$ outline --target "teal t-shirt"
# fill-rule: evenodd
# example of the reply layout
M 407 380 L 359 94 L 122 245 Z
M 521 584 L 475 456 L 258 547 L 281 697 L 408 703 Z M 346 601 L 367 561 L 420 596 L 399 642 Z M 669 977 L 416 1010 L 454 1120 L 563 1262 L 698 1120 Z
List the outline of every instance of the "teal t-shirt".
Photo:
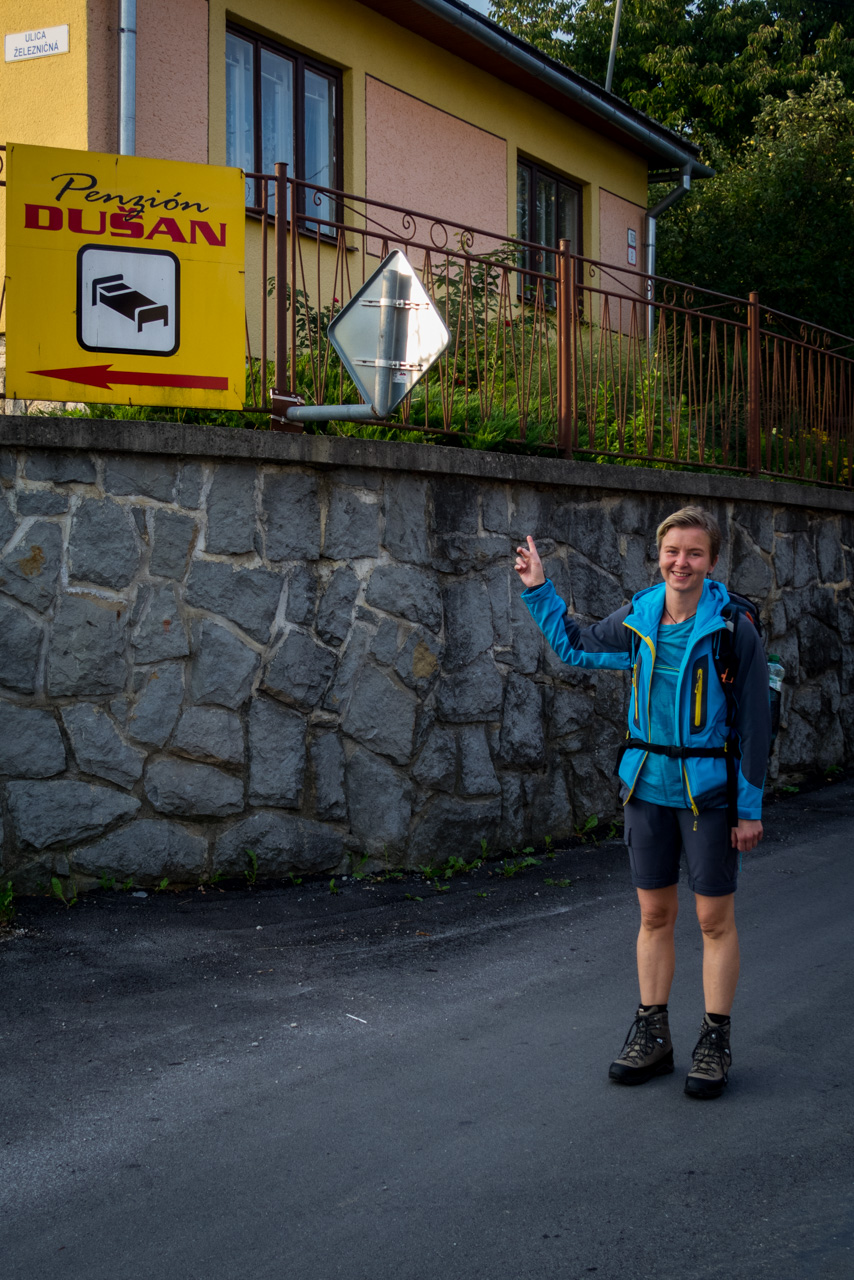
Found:
M 650 694 L 651 742 L 662 745 L 676 745 L 676 690 L 679 671 L 694 627 L 694 618 L 679 624 L 659 627 Z M 689 802 L 684 787 L 681 762 L 664 756 L 649 753 L 642 768 L 632 796 L 665 807 L 688 808 Z

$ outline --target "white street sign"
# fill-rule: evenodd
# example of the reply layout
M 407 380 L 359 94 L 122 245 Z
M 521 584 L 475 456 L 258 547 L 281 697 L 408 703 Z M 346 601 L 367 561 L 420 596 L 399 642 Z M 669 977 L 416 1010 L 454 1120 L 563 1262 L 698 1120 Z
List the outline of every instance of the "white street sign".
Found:
M 79 250 L 77 269 L 77 316 L 78 344 L 86 350 L 97 352 L 121 352 L 168 356 L 174 354 L 179 345 L 180 265 L 176 256 L 169 251 L 148 249 L 125 249 L 88 245 Z
M 329 325 L 329 338 L 366 402 L 371 405 L 379 418 L 386 418 L 412 389 L 441 355 L 450 342 L 450 333 L 404 254 L 394 250 Z
M 69 53 L 69 24 L 59 26 L 45 27 L 35 27 L 29 31 L 5 35 L 5 62 L 15 62 L 65 53 Z

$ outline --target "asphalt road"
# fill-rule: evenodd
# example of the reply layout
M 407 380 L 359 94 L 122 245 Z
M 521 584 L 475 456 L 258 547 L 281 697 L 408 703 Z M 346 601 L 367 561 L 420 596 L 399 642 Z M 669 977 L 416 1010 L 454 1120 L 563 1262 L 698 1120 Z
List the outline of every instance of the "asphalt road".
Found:
M 678 1072 L 633 1090 L 609 1085 L 606 1072 L 634 1013 L 636 910 L 621 847 L 573 849 L 509 879 L 483 868 L 439 893 L 421 881 L 294 886 L 282 889 L 151 895 L 99 894 L 70 908 L 39 899 L 21 906 L 18 931 L 0 944 L 2 1127 L 0 1131 L 0 1271 L 6 1280 L 333 1280 L 480 1280 L 767 1277 L 771 1280 L 848 1280 L 854 1274 L 852 932 L 854 897 L 854 783 L 845 781 L 774 805 L 761 851 L 747 856 L 738 899 L 744 976 L 734 1013 L 732 1082 L 722 1099 L 702 1104 L 685 1098 L 682 1086 L 702 1013 L 699 937 L 687 888 L 678 928 L 679 967 L 670 1006 Z

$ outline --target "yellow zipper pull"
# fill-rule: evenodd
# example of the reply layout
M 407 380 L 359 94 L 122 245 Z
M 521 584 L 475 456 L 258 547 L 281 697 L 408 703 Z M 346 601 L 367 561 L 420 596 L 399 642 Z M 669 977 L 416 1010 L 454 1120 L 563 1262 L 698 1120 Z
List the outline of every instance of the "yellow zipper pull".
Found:
M 697 668 L 697 680 L 694 691 L 695 695 L 695 726 L 699 727 L 701 723 L 702 705 L 702 681 L 703 675 L 702 668 Z

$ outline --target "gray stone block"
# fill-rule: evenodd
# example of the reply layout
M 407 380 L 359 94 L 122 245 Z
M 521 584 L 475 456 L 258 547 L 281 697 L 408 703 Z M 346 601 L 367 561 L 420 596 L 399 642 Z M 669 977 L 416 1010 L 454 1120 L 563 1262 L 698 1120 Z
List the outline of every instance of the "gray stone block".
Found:
M 551 512 L 554 505 L 554 498 L 550 491 L 537 490 L 525 485 L 514 485 L 511 491 L 511 507 L 509 524 L 507 530 L 513 549 L 529 535 L 537 540 L 538 536 L 543 537 L 551 524 Z
M 315 575 L 307 565 L 296 565 L 289 572 L 287 577 L 288 591 L 285 609 L 285 616 L 288 621 L 301 625 L 310 626 L 314 620 L 316 605 L 318 584 Z
M 497 838 L 497 847 L 499 851 L 506 851 L 515 847 L 522 847 L 529 837 L 531 814 L 526 794 L 526 784 L 532 780 L 515 773 L 503 773 L 500 779 L 502 793 L 501 810 L 501 820 Z
M 309 710 L 319 704 L 335 668 L 335 655 L 304 633 L 291 631 L 275 653 L 262 681 L 262 686 L 266 691 L 293 701 Z
M 171 742 L 171 750 L 204 762 L 221 763 L 236 765 L 243 762 L 245 753 L 243 731 L 239 717 L 233 712 L 223 708 L 209 707 L 190 707 L 183 712 Z
M 379 505 L 364 499 L 356 492 L 348 488 L 333 488 L 326 521 L 323 551 L 325 557 L 338 560 L 377 556 L 379 547 Z
M 440 719 L 454 723 L 495 720 L 500 717 L 503 695 L 503 685 L 501 676 L 489 655 L 484 655 L 468 666 L 442 677 L 437 685 L 436 708 Z
M 17 607 L 0 599 L 0 686 L 22 693 L 34 693 L 43 636 L 42 628 Z
M 164 585 L 143 589 L 138 597 L 139 619 L 132 633 L 132 643 L 137 662 L 146 663 L 187 656 L 190 650 L 187 633 L 173 585 Z
M 770 554 L 774 549 L 774 524 L 772 511 L 766 504 L 750 502 L 741 502 L 735 504 L 734 508 L 736 521 L 749 533 L 752 541 L 762 550 Z
M 19 706 L 6 702 L 0 702 L 0 775 L 15 778 L 47 778 L 63 772 L 66 766 L 66 755 L 59 728 L 51 711 Z
M 110 500 L 89 499 L 80 506 L 72 518 L 68 552 L 70 578 L 78 582 L 87 582 L 117 590 L 129 585 L 139 566 L 141 551 L 134 522 L 126 510 Z
M 87 454 L 72 452 L 66 453 L 50 451 L 46 452 L 35 451 L 25 458 L 24 473 L 28 480 L 62 483 L 76 482 L 86 484 L 93 484 L 96 479 L 96 470 L 94 462 Z
M 476 570 L 485 570 L 488 566 L 507 562 L 511 555 L 511 541 L 505 537 L 491 535 L 447 534 L 437 536 L 435 553 L 431 561 L 432 568 L 441 573 L 460 576 Z
M 742 529 L 737 525 L 733 525 L 730 551 L 731 555 L 729 579 L 731 589 L 757 601 L 763 600 L 770 590 L 772 578 L 771 569 Z
M 571 835 L 573 831 L 572 808 L 569 799 L 564 772 L 558 760 L 545 778 L 537 778 L 531 809 L 531 838 L 538 842 L 549 836 L 553 839 L 559 839 Z
M 175 815 L 221 817 L 240 812 L 244 807 L 243 783 L 241 779 L 212 766 L 175 759 L 160 759 L 149 764 L 146 770 L 144 785 L 146 795 L 154 808 L 160 812 Z
M 412 693 L 392 680 L 386 673 L 372 666 L 365 666 L 360 674 L 342 722 L 344 732 L 377 753 L 387 756 L 400 765 L 406 763 L 412 755 L 417 701 Z
M 254 679 L 260 665 L 260 655 L 223 626 L 205 618 L 199 628 L 190 677 L 190 690 L 193 702 L 217 704 L 233 710 L 238 709 L 249 697 Z
M 376 854 L 389 853 L 403 849 L 406 845 L 412 806 L 413 788 L 406 776 L 368 751 L 357 749 L 346 765 L 346 789 L 352 834 L 361 852 Z
M 539 667 L 545 644 L 544 637 L 518 593 L 514 593 L 511 599 L 512 648 L 510 653 L 501 658 L 516 670 L 525 674 L 534 674 Z
M 67 492 L 57 492 L 46 490 L 19 492 L 17 496 L 17 508 L 19 517 L 40 516 L 48 517 L 64 514 L 69 508 L 69 496 Z M 0 546 L 4 540 L 0 535 Z
M 372 634 L 367 627 L 357 623 L 352 629 L 346 645 L 341 655 L 333 678 L 322 701 L 322 705 L 325 710 L 341 714 L 345 712 L 353 693 L 357 677 L 364 664 L 371 642 Z
M 192 565 L 184 594 L 186 604 L 224 616 L 260 643 L 266 643 L 269 639 L 283 587 L 281 575 L 262 568 L 235 568 L 224 562 L 195 560 Z
M 362 467 L 339 466 L 330 470 L 329 477 L 333 484 L 342 484 L 373 491 L 381 487 L 381 476 L 375 472 Z
M 317 608 L 316 630 L 319 636 L 327 643 L 335 647 L 340 646 L 346 638 L 351 626 L 353 609 L 359 589 L 359 582 L 352 570 L 343 566 L 333 573 Z
M 383 544 L 396 560 L 425 565 L 429 564 L 431 556 L 428 510 L 428 486 L 426 481 L 411 476 L 389 475 L 385 479 L 383 508 L 385 521 Z
M 289 808 L 299 808 L 304 780 L 306 756 L 306 722 L 302 715 L 266 699 L 253 699 L 249 714 L 249 757 L 250 761 L 249 804 Z
M 309 752 L 314 785 L 314 806 L 316 818 L 323 820 L 345 820 L 347 816 L 347 804 L 344 784 L 345 774 L 345 758 L 342 744 L 336 732 L 321 732 L 312 741 Z
M 819 577 L 822 582 L 835 583 L 840 582 L 846 577 L 845 562 L 839 529 L 835 520 L 825 519 L 819 525 L 816 532 L 816 547 Z
M 264 482 L 262 510 L 266 526 L 266 555 L 269 560 L 317 560 L 320 555 L 320 506 L 316 476 L 298 471 L 291 471 L 279 474 L 265 474 Z
M 460 794 L 467 797 L 500 795 L 501 791 L 500 784 L 495 772 L 484 726 L 464 726 L 459 731 L 460 767 Z
M 398 655 L 393 668 L 401 680 L 421 698 L 425 697 L 438 678 L 441 670 L 442 647 L 432 634 L 415 628 L 409 635 Z
M 572 601 L 575 612 L 597 619 L 601 619 L 620 607 L 628 599 L 619 583 L 571 550 L 569 557 L 572 588 Z
M 593 715 L 594 701 L 589 690 L 582 688 L 555 688 L 553 695 L 548 725 L 550 737 L 560 738 L 586 732 L 591 725 Z
M 484 488 L 481 495 L 482 527 L 489 532 L 510 535 L 510 506 L 509 491 L 505 485 Z M 534 524 L 528 531 L 536 537 L 538 525 Z
M 593 564 L 613 575 L 619 575 L 622 567 L 617 534 L 610 510 L 600 502 L 582 503 L 572 501 L 554 509 L 548 531 L 556 540 L 568 543 L 572 550 L 582 555 Z
M 390 619 L 382 619 L 369 650 L 371 656 L 381 665 L 391 666 L 398 657 L 400 625 Z
M 545 745 L 543 695 L 543 687 L 519 675 L 514 674 L 509 677 L 504 704 L 500 738 L 500 758 L 512 767 L 539 767 L 545 760 Z
M 106 459 L 104 485 L 106 492 L 119 496 L 139 495 L 166 502 L 172 501 L 178 470 L 178 461 L 164 457 L 146 457 L 122 455 Z
M 0 548 L 2 548 L 10 538 L 14 532 L 17 526 L 17 521 L 15 516 L 11 510 L 7 496 L 0 490 Z
M 242 878 L 249 865 L 247 851 L 251 850 L 257 858 L 258 874 L 263 878 L 280 878 L 290 872 L 320 873 L 335 870 L 345 857 L 344 841 L 340 834 L 324 824 L 290 815 L 262 811 L 236 823 L 216 841 L 214 856 L 214 869 L 224 875 Z
M 142 774 L 145 758 L 144 752 L 125 743 L 116 726 L 107 713 L 89 703 L 79 703 L 61 708 L 61 713 L 80 771 L 114 782 L 126 789 L 130 789 Z
M 207 502 L 208 529 L 205 550 L 213 554 L 238 554 L 250 552 L 255 549 L 256 519 L 255 494 L 256 469 L 252 464 L 222 463 L 216 467 Z
M 185 575 L 198 533 L 198 526 L 192 517 L 162 509 L 156 509 L 153 513 L 153 543 L 150 562 L 150 572 L 154 575 L 181 580 Z
M 45 521 L 36 521 L 21 538 L 0 560 L 0 590 L 40 612 L 46 611 L 52 604 L 56 596 L 62 560 L 62 534 L 59 525 Z
M 434 526 L 437 534 L 459 533 L 476 534 L 478 530 L 478 486 L 469 480 L 451 476 L 443 476 L 434 480 L 432 484 L 434 515 Z
M 510 647 L 513 642 L 511 616 L 511 596 L 519 598 L 521 589 L 516 574 L 505 566 L 495 565 L 484 573 L 484 579 L 489 597 L 494 644 L 501 647 Z
M 139 800 L 105 787 L 69 780 L 14 781 L 7 784 L 9 809 L 16 836 L 21 843 L 39 850 L 61 843 L 75 843 L 101 833 L 116 820 L 134 814 L 140 806 Z
M 184 695 L 184 663 L 168 662 L 138 673 L 144 682 L 138 691 L 134 707 L 128 719 L 127 730 L 132 738 L 147 745 L 162 747 L 173 730 L 179 715 Z
M 61 595 L 59 601 L 57 615 L 52 631 L 48 656 L 47 689 L 51 696 L 67 696 L 100 697 L 121 692 L 127 681 L 127 663 L 125 655 L 127 626 L 127 610 L 112 603 L 74 595 Z
M 201 463 L 184 463 L 181 469 L 176 496 L 176 504 L 184 508 L 195 510 L 201 506 L 201 498 L 204 481 L 204 472 Z
M 171 884 L 193 883 L 198 881 L 204 872 L 207 855 L 207 842 L 178 823 L 162 819 L 139 819 L 91 844 L 74 850 L 73 856 L 74 871 L 88 876 L 113 878 L 120 883 L 131 877 L 136 885 L 157 885 L 166 877 Z
M 468 860 L 481 852 L 481 839 L 486 839 L 488 848 L 495 848 L 501 817 L 501 802 L 499 798 L 468 801 L 439 795 L 421 812 L 413 829 L 407 861 L 408 866 L 415 867 L 427 864 L 442 865 L 452 856 Z
M 9 484 L 13 483 L 16 477 L 17 465 L 16 455 L 10 450 L 4 449 L 0 449 L 0 483 L 5 484 Z
M 794 564 L 793 585 L 795 589 L 811 585 L 816 582 L 818 575 L 818 566 L 814 548 L 811 540 L 807 534 L 796 534 L 793 540 Z
M 454 790 L 456 782 L 458 749 L 455 734 L 449 729 L 434 725 L 412 769 L 412 774 L 416 781 L 428 789 L 449 792 Z
M 773 558 L 773 564 L 775 580 L 778 588 L 782 588 L 792 584 L 794 576 L 794 548 L 791 538 L 779 535 L 775 540 L 775 546 Z
M 442 592 L 442 598 L 445 621 L 445 651 L 444 668 L 448 671 L 453 671 L 469 664 L 488 649 L 493 641 L 490 603 L 486 586 L 480 577 L 448 585 Z
M 801 664 L 807 676 L 811 678 L 820 674 L 830 665 L 839 661 L 841 656 L 841 643 L 838 633 L 813 616 L 807 615 L 800 618 L 797 624 Z
M 374 569 L 367 586 L 365 598 L 367 603 L 384 611 L 422 624 L 437 633 L 442 625 L 442 603 L 440 593 L 433 575 L 418 568 L 388 565 L 381 565 Z
M 775 511 L 774 520 L 775 531 L 779 533 L 790 533 L 807 532 L 809 527 L 809 515 L 804 509 L 784 507 Z

